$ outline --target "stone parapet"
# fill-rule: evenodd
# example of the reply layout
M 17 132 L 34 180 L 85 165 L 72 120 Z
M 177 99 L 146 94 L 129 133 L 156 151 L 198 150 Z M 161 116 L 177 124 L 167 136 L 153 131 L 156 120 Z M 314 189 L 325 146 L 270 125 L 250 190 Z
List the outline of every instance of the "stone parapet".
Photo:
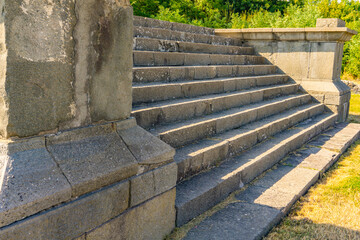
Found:
M 316 28 L 272 28 L 250 29 L 215 29 L 216 35 L 230 37 L 242 40 L 244 45 L 255 47 L 256 52 L 260 55 L 264 56 L 269 62 L 277 66 L 280 71 L 288 75 L 295 81 L 301 84 L 301 87 L 319 101 L 325 103 L 331 110 L 339 113 L 339 117 L 338 121 L 344 121 L 347 119 L 350 95 L 350 90 L 340 79 L 344 42 L 349 41 L 357 32 L 345 27 L 345 22 L 338 19 L 318 19 Z

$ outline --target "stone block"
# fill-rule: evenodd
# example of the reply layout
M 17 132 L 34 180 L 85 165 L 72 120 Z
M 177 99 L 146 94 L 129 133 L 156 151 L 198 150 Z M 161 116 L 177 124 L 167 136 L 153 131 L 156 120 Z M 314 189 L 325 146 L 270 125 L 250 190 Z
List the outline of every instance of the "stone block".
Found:
M 236 72 L 235 76 L 249 76 L 254 75 L 254 68 L 251 66 L 244 66 L 240 65 L 236 67 L 233 68 L 237 68 L 233 71 L 237 71 Z
M 255 77 L 248 77 L 246 78 L 242 78 L 237 80 L 236 85 L 236 90 L 241 90 L 251 88 L 256 86 L 256 81 L 257 81 Z
M 247 60 L 247 56 L 241 55 L 232 55 L 234 56 L 230 56 L 231 64 L 237 65 L 241 65 L 246 64 Z
M 43 137 L 31 138 L 33 139 L 20 140 L 13 142 L 1 142 L 0 169 L 0 227 L 2 227 L 56 205 L 62 202 L 67 201 L 71 198 L 71 186 L 46 149 L 45 144 L 45 140 Z
M 210 57 L 212 56 L 208 54 L 200 54 L 190 53 L 186 53 L 185 56 L 184 65 L 190 66 L 193 65 L 210 65 L 211 61 Z
M 128 208 L 129 200 L 129 182 L 118 183 L 94 193 L 85 196 L 68 203 L 60 205 L 57 207 L 18 222 L 17 223 L 1 229 L 0 234 L 0 239 L 15 240 L 42 239 L 73 239 L 90 230 L 117 216 Z
M 237 64 L 239 63 L 234 63 L 231 61 L 233 56 L 227 55 L 211 54 L 210 55 L 210 64 L 213 65 L 226 65 L 233 64 Z
M 183 96 L 182 90 L 182 86 L 178 84 L 165 84 L 163 85 L 137 86 L 133 86 L 133 104 L 140 103 L 159 101 L 171 99 L 175 98 L 179 98 Z
M 260 239 L 284 216 L 279 210 L 260 205 L 261 204 L 237 203 L 230 204 L 213 215 L 207 218 L 194 228 L 190 230 L 184 239 L 239 239 L 239 235 L 243 239 Z
M 218 66 L 214 67 L 216 68 L 216 76 L 219 77 L 230 77 L 235 76 L 233 70 L 233 66 Z
M 229 145 L 229 154 L 231 155 L 235 155 L 245 150 L 250 148 L 256 144 L 257 142 L 257 134 L 256 134 L 252 131 L 250 131 L 245 133 L 239 134 L 233 137 L 228 139 Z
M 150 165 L 160 166 L 172 160 L 175 154 L 175 150 L 166 144 L 150 133 L 138 126 L 122 130 L 118 130 L 119 135 L 136 159 L 138 164 L 152 166 Z
M 134 66 L 153 66 L 155 65 L 155 61 L 154 54 L 153 52 L 139 52 L 135 51 L 134 50 L 133 55 Z
M 134 208 L 86 234 L 87 240 L 118 239 L 130 240 L 162 239 L 174 229 L 175 225 L 175 209 L 174 205 L 175 199 L 175 188 L 139 206 Z
M 345 21 L 344 21 L 340 19 L 334 18 L 326 18 L 320 19 L 322 18 L 318 19 L 317 19 L 316 23 L 316 27 L 318 28 L 329 27 L 335 28 L 336 27 L 345 27 Z
M 130 177 L 138 173 L 138 163 L 122 139 L 118 135 L 111 124 L 102 125 L 69 131 L 47 137 L 47 146 L 49 151 L 70 183 L 72 188 L 72 197 L 76 197 Z
M 210 113 L 210 106 L 209 101 L 200 100 L 198 101 L 184 101 L 184 102 L 171 105 L 163 106 L 161 109 L 161 121 L 166 122 L 170 122 L 174 121 L 179 120 L 189 119 L 196 116 L 202 116 L 202 115 Z
M 219 143 L 209 147 L 203 149 L 204 154 L 203 159 L 202 168 L 205 169 L 210 168 L 208 167 L 213 166 L 220 163 L 226 159 L 228 155 L 229 143 L 228 141 L 223 141 Z
M 216 112 L 232 108 L 232 107 L 236 107 L 244 105 L 249 104 L 251 100 L 251 96 L 250 98 L 251 93 L 246 93 L 242 94 L 237 93 L 235 94 L 229 95 L 212 99 L 211 104 L 212 112 Z
M 238 80 L 234 78 L 232 79 L 227 79 L 223 81 L 222 80 L 224 87 L 224 92 L 229 92 L 236 91 L 237 89 L 237 84 Z
M 135 117 L 138 125 L 144 128 L 149 128 L 154 125 L 158 123 L 161 112 L 161 109 L 157 107 L 153 107 L 155 108 L 143 109 L 139 110 L 135 110 L 132 112 L 132 116 Z
M 185 67 L 181 68 L 171 68 L 169 69 L 170 81 L 183 80 L 191 80 L 195 79 L 195 67 Z
M 169 52 L 155 52 L 154 55 L 154 61 L 156 66 L 179 66 L 186 65 L 185 62 L 185 54 L 181 53 Z
M 169 80 L 170 79 L 169 68 L 165 67 L 154 67 L 152 68 L 134 68 L 133 75 L 133 81 L 136 82 L 141 82 L 145 83 L 148 82 L 164 82 Z
M 170 146 L 175 147 L 179 147 L 196 140 L 204 138 L 211 135 L 215 134 L 216 130 L 216 121 L 208 121 L 206 122 L 202 122 L 198 124 L 194 124 L 186 127 L 187 128 L 182 128 L 176 129 L 170 132 L 166 132 L 162 134 L 160 134 L 160 139 L 169 144 Z
M 220 93 L 224 91 L 224 82 L 220 81 L 200 81 L 202 82 L 185 83 L 181 84 L 181 91 L 184 97 L 194 97 L 209 94 L 216 93 Z
M 137 176 L 130 179 L 131 186 L 130 193 L 131 198 L 130 199 L 130 208 L 144 202 L 149 199 L 161 194 L 171 189 L 176 185 L 177 177 L 177 163 L 172 163 Z
M 195 72 L 194 79 L 212 79 L 216 77 L 217 72 L 217 68 L 212 66 L 198 66 L 196 67 L 195 68 Z

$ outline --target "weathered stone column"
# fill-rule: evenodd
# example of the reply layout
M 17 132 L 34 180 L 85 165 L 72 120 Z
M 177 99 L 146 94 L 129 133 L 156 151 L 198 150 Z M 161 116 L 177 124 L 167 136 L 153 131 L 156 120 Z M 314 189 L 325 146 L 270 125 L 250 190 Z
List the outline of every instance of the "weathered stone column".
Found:
M 133 22 L 132 8 L 127 0 L 0 0 L 0 136 L 0 239 L 72 239 L 94 231 L 103 235 L 109 230 L 99 227 L 110 220 L 117 221 L 118 230 L 109 232 L 116 234 L 121 233 L 126 238 L 140 239 L 150 235 L 154 238 L 162 238 L 171 231 L 175 224 L 175 190 L 177 167 L 173 160 L 175 150 L 138 126 L 130 116 L 132 105 L 132 64 Z M 134 231 L 140 225 L 147 225 Z M 160 221 L 164 224 L 157 226 Z
M 348 41 L 356 32 L 345 27 L 345 22 L 338 19 L 318 19 L 316 28 L 289 28 L 277 29 L 273 28 L 255 29 L 217 29 L 215 34 L 219 35 L 243 39 L 244 45 L 253 46 L 257 53 L 267 58 L 269 62 L 277 66 L 280 71 L 290 76 L 292 79 L 301 84 L 302 88 L 319 101 L 324 103 L 331 110 L 339 113 L 338 121 L 344 121 L 347 119 L 349 106 L 350 95 L 350 90 L 340 79 L 344 42 Z

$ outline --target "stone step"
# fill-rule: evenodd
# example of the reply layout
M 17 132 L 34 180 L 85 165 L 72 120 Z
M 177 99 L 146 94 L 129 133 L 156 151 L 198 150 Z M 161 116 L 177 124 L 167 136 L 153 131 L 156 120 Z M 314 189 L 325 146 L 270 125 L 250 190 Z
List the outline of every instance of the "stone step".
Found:
M 302 104 L 310 102 L 310 97 L 306 95 L 295 96 L 291 95 L 286 97 L 278 98 L 271 101 L 267 101 L 238 108 L 234 108 L 220 112 L 211 114 L 204 117 L 196 118 L 176 123 L 165 125 L 161 125 L 151 130 L 152 134 L 159 136 L 161 140 L 176 148 L 189 144 L 194 141 L 201 140 L 201 139 L 225 132 L 232 129 L 237 128 L 251 122 L 256 121 L 274 114 Z
M 138 16 L 134 16 L 134 26 L 138 26 L 154 28 L 163 28 L 176 31 L 193 33 L 211 35 L 215 35 L 215 30 L 211 28 L 201 27 L 187 24 L 165 21 L 149 18 Z
M 287 75 L 281 74 L 274 75 L 270 75 L 249 77 L 225 78 L 219 78 L 208 80 L 186 81 L 181 81 L 169 83 L 149 83 L 145 84 L 134 83 L 133 88 L 133 104 L 146 103 L 167 100 L 178 98 L 194 97 L 209 94 L 228 92 L 232 92 L 247 89 L 254 87 L 266 86 L 278 84 L 283 84 L 287 82 L 289 78 Z
M 208 95 L 196 98 L 178 99 L 167 101 L 159 102 L 133 107 L 132 116 L 136 118 L 138 124 L 145 128 L 149 128 L 160 123 L 169 123 L 177 121 L 189 119 L 221 111 L 228 109 L 262 101 L 271 98 L 282 95 L 287 95 L 297 93 L 299 86 L 298 84 L 285 84 L 287 85 L 268 86 L 251 89 L 238 92 L 217 94 Z
M 225 77 L 255 76 L 262 75 L 277 74 L 277 67 L 273 65 L 211 65 L 209 66 L 182 66 L 160 67 L 133 67 L 133 82 L 137 83 L 156 82 L 169 82 L 176 81 L 210 79 Z
M 138 26 L 134 26 L 134 37 L 151 38 L 156 39 L 173 40 L 175 41 L 192 42 L 210 44 L 217 45 L 221 45 L 230 46 L 228 45 L 237 46 L 241 46 L 242 42 L 240 39 L 223 37 L 212 35 L 203 34 L 187 32 L 184 32 L 173 30 L 162 28 L 157 28 Z
M 218 211 L 212 215 L 206 218 L 189 231 L 184 239 L 190 240 L 194 239 L 238 239 L 240 235 L 242 239 L 252 240 L 261 239 L 270 231 L 272 227 L 278 224 L 281 220 L 290 210 L 292 205 L 321 177 L 324 172 L 332 166 L 352 143 L 359 139 L 360 131 L 360 124 L 355 124 L 341 123 L 313 140 L 295 152 L 290 154 L 273 169 L 269 171 L 262 177 L 254 181 L 243 191 L 236 193 L 233 198 Z
M 209 53 L 218 54 L 241 55 L 253 55 L 255 50 L 251 47 L 230 46 L 220 45 L 215 45 L 203 43 L 199 43 L 178 41 L 159 39 L 148 38 L 134 37 L 134 50 L 145 51 L 151 51 L 172 52 L 176 52 L 199 53 Z
M 278 162 L 289 153 L 297 149 L 309 140 L 334 124 L 338 114 L 326 113 L 311 119 L 307 119 L 294 127 L 277 134 L 272 138 L 256 146 L 244 153 L 225 162 L 219 166 L 208 171 L 197 175 L 188 180 L 177 185 L 176 207 L 177 213 L 176 225 L 180 226 L 209 209 L 227 197 L 232 192 L 239 189 L 251 181 Z
M 292 108 L 283 112 L 257 121 L 229 131 L 212 137 L 203 139 L 176 150 L 175 160 L 178 166 L 178 181 L 181 181 L 193 175 L 217 165 L 229 157 L 236 155 L 245 150 L 249 149 L 253 146 L 288 128 L 293 126 L 306 119 L 311 118 L 324 112 L 324 105 L 319 103 L 312 103 Z
M 197 53 L 187 53 L 165 52 L 143 51 L 133 51 L 134 66 L 185 66 L 208 65 L 249 65 L 264 64 L 266 63 L 265 58 L 261 56 L 249 55 L 227 55 L 219 54 Z

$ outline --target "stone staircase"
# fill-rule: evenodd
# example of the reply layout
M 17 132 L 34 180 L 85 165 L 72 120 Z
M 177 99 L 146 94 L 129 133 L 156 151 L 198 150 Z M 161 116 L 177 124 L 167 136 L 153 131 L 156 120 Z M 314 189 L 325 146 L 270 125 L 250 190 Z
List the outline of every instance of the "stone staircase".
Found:
M 205 28 L 138 17 L 134 17 L 133 114 L 140 125 L 176 149 L 175 159 L 178 165 L 178 178 L 176 202 L 177 217 L 176 224 L 180 226 L 212 207 L 224 199 L 232 192 L 241 188 L 278 162 L 290 152 L 296 149 L 335 123 L 338 114 L 326 112 L 323 104 L 314 102 L 309 94 L 299 91 L 299 85 L 289 80 L 288 76 L 278 72 L 277 67 L 266 63 L 265 58 L 255 55 L 253 48 L 242 46 L 240 42 L 233 39 L 215 36 L 213 29 Z

